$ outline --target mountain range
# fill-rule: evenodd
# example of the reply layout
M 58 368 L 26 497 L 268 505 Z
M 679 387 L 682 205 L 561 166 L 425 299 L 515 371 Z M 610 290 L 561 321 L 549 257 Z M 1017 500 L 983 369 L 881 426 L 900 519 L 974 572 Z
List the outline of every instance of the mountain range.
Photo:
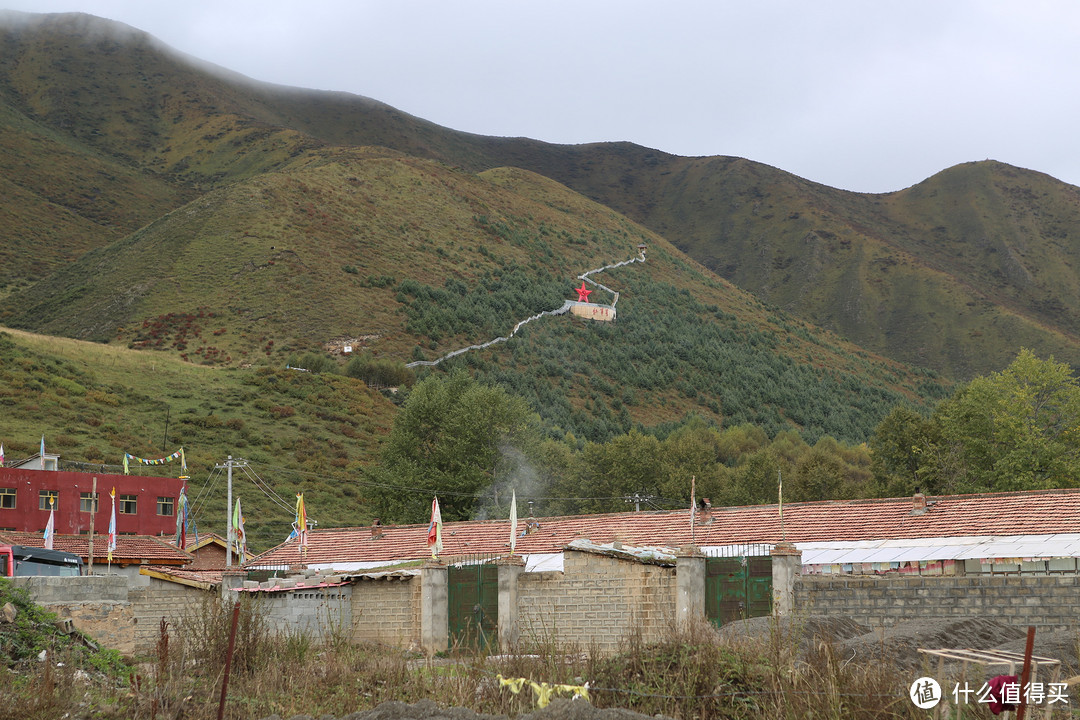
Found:
M 170 50 L 148 35 L 119 24 L 84 15 L 7 14 L 0 25 L 0 143 L 4 197 L 0 279 L 12 293 L 218 189 L 280 169 L 311 152 L 376 146 L 472 173 L 512 166 L 548 177 L 653 231 L 708 269 L 768 303 L 880 354 L 962 379 L 1003 367 L 1021 345 L 1077 365 L 1077 233 L 1080 190 L 1042 174 L 989 161 L 960 165 L 894 194 L 868 195 L 832 189 L 750 160 L 730 157 L 685 158 L 626 143 L 559 146 L 521 138 L 491 138 L 442 128 L 365 97 L 261 84 Z M 20 326 L 102 339 L 101 329 L 36 321 L 17 311 L 33 302 L 15 294 L 5 311 Z
M 32 452 L 44 423 L 68 454 L 98 464 L 184 440 L 195 462 L 213 463 L 237 446 L 285 472 L 347 478 L 374 461 L 401 396 L 343 377 L 346 351 L 395 364 L 437 361 L 456 350 L 508 337 L 520 321 L 562 308 L 585 273 L 630 259 L 638 261 L 591 274 L 593 303 L 618 309 L 615 324 L 558 315 L 537 317 L 508 340 L 413 371 L 422 375 L 458 367 L 527 399 L 554 438 L 601 442 L 636 428 L 671 428 L 693 415 L 712 422 L 861 444 L 897 403 L 928 411 L 957 382 L 1004 367 L 1022 346 L 1080 367 L 1076 261 L 1080 190 L 1042 174 L 990 161 L 963 164 L 895 193 L 868 195 L 833 189 L 750 160 L 731 157 L 685 158 L 622 142 L 569 146 L 452 131 L 364 97 L 263 84 L 176 52 L 139 30 L 90 16 L 3 13 L 0 27 L 0 324 L 24 330 L 0 336 L 3 357 L 0 432 L 10 450 Z M 330 522 L 347 521 L 348 486 L 324 486 L 336 504 Z M 339 374 L 297 374 L 315 364 Z

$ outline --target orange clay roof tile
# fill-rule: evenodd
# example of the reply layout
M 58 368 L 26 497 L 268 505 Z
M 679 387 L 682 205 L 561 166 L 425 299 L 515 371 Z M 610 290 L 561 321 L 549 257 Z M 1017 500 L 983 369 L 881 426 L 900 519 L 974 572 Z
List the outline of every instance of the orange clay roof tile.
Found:
M 516 554 L 559 553 L 574 538 L 585 538 L 601 544 L 618 540 L 631 545 L 706 546 L 757 542 L 776 543 L 784 537 L 793 542 L 927 538 L 967 535 L 1013 535 L 1076 532 L 1080 529 L 1080 489 L 927 497 L 927 510 L 914 515 L 912 498 L 812 502 L 784 504 L 782 531 L 778 505 L 719 508 L 698 512 L 692 537 L 688 510 L 536 518 L 538 526 L 533 532 L 517 538 Z M 382 536 L 373 540 L 370 528 L 323 529 L 310 531 L 307 551 L 302 558 L 296 541 L 279 545 L 251 561 L 249 565 L 284 565 L 411 560 L 431 557 L 426 541 L 428 524 L 381 526 Z M 444 523 L 442 556 L 509 553 L 510 539 L 508 519 Z M 526 529 L 526 520 L 519 518 L 518 535 Z

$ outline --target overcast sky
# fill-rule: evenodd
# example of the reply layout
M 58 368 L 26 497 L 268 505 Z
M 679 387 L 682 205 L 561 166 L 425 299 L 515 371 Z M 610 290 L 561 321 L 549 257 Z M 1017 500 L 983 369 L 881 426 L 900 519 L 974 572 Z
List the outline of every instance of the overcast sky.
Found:
M 213 1 L 91 0 L 0 0 L 0 7 L 36 12 L 80 11 L 127 23 L 182 51 L 259 80 L 364 95 L 444 126 L 485 135 L 525 136 L 559 144 L 626 140 L 680 155 L 730 155 L 746 157 L 834 187 L 873 193 L 902 189 L 956 163 L 990 158 L 1043 172 L 1080 186 L 1080 97 L 1075 76 L 1080 68 L 1080 3 L 1070 1 L 906 0 L 902 2 L 723 0 L 682 1 L 442 0 Z

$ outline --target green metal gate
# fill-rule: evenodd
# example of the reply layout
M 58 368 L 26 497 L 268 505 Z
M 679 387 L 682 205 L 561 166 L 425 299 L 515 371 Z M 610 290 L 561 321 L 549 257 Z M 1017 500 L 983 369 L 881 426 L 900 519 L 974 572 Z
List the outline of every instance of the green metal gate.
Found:
M 484 648 L 490 646 L 498 647 L 498 566 L 488 562 L 475 562 L 448 566 L 448 633 L 451 647 Z
M 737 620 L 770 615 L 772 611 L 772 561 L 769 555 L 742 555 L 733 557 L 706 557 L 705 608 L 707 618 L 717 626 Z

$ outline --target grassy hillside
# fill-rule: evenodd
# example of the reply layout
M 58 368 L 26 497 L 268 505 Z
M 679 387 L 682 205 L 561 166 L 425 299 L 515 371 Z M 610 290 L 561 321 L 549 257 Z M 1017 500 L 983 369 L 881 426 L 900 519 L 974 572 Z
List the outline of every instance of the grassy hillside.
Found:
M 863 195 L 828 188 L 753 162 L 732 158 L 679 158 L 629 146 L 580 148 L 580 157 L 564 168 L 545 166 L 551 176 L 659 232 L 707 267 L 766 301 L 884 355 L 937 370 L 958 379 L 1004 367 L 1022 345 L 1080 366 L 1075 297 L 1080 290 L 1075 237 L 1080 231 L 1080 190 L 1044 175 L 988 161 L 952 168 L 911 189 L 886 195 Z
M 295 492 L 304 492 L 310 514 L 325 527 L 369 521 L 358 502 L 359 487 L 341 481 L 374 460 L 396 412 L 391 401 L 358 381 L 337 375 L 319 375 L 267 368 L 245 371 L 192 365 L 169 355 L 6 330 L 0 333 L 0 435 L 8 462 L 35 454 L 43 434 L 49 451 L 59 453 L 62 460 L 109 466 L 109 472 L 120 472 L 125 451 L 140 457 L 162 457 L 183 445 L 190 470 L 190 496 L 194 500 L 229 454 L 250 460 L 252 470 L 291 503 Z M 257 548 L 281 542 L 292 518 L 243 475 L 237 474 L 235 487 L 244 504 L 248 531 Z M 224 481 L 218 472 L 197 518 L 199 530 L 224 533 Z M 178 466 L 133 467 L 133 474 L 179 473 Z
M 756 422 L 772 432 L 792 426 L 813 440 L 824 434 L 860 442 L 894 403 L 905 397 L 918 403 L 941 394 L 938 381 L 884 362 L 764 306 L 686 258 L 662 238 L 547 179 L 520 170 L 500 169 L 479 175 L 383 150 L 326 149 L 307 153 L 281 169 L 209 193 L 122 240 L 92 252 L 6 303 L 7 323 L 36 331 L 166 351 L 194 364 L 235 367 L 259 364 L 279 367 L 343 339 L 378 356 L 399 361 L 434 359 L 457 348 L 507 335 L 520 319 L 562 306 L 582 272 L 636 256 L 638 242 L 649 244 L 648 262 L 604 272 L 599 281 L 623 293 L 614 327 L 557 316 L 528 326 L 510 343 L 453 359 L 446 367 L 464 363 L 526 396 L 549 423 L 579 436 L 602 441 L 637 424 L 648 426 L 681 419 L 690 410 L 718 420 Z M 611 302 L 599 289 L 592 300 Z

